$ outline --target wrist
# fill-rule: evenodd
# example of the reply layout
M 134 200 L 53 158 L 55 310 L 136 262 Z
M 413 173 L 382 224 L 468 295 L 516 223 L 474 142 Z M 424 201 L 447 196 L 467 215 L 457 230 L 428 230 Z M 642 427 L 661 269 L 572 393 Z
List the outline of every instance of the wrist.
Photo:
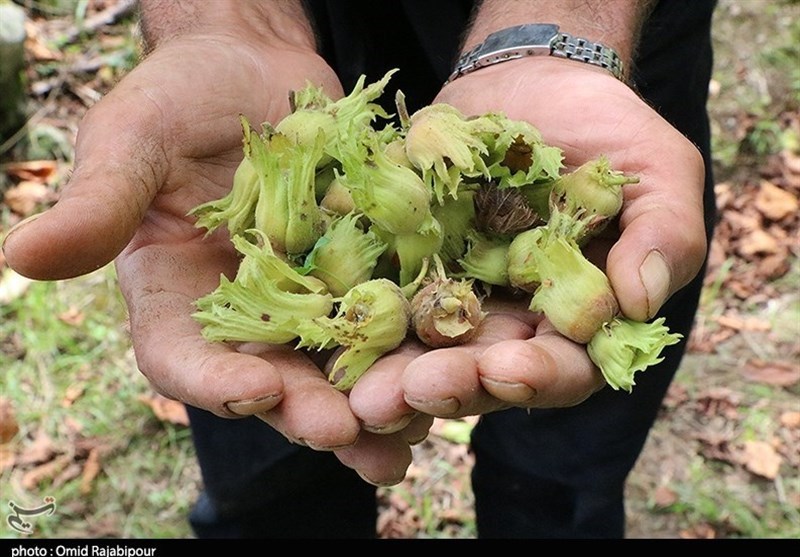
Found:
M 493 32 L 514 26 L 531 23 L 551 23 L 559 26 L 560 31 L 598 43 L 614 50 L 626 68 L 631 66 L 642 25 L 650 12 L 653 2 L 648 0 L 516 0 L 512 2 L 505 0 L 484 0 L 466 37 L 462 52 L 466 52 L 482 42 Z
M 213 10 L 205 0 L 140 0 L 140 22 L 145 51 L 149 51 L 174 39 L 193 35 L 218 36 L 229 36 L 259 44 L 279 46 L 285 48 L 316 50 L 315 37 L 301 0 L 290 0 L 279 2 L 243 2 L 239 0 L 215 0 Z

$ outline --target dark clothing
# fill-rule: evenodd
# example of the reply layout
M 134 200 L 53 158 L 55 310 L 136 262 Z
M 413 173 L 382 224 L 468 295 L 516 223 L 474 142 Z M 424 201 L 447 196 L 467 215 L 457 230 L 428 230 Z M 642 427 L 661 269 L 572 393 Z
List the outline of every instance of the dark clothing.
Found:
M 472 446 L 476 459 L 473 478 L 479 536 L 489 538 L 624 537 L 624 482 L 642 449 L 666 391 L 680 363 L 685 346 L 685 341 L 664 351 L 665 362 L 637 375 L 633 394 L 604 389 L 580 405 L 567 409 L 533 410 L 514 409 L 485 415 L 473 432 Z M 257 419 L 225 420 L 192 408 L 190 417 L 206 490 L 191 517 L 198 536 L 313 537 L 374 537 L 376 516 L 375 489 L 338 463 L 333 454 L 316 452 L 294 446 Z M 432 101 L 451 70 L 470 16 L 471 2 L 455 0 L 408 0 L 392 2 L 308 0 L 308 5 L 317 25 L 321 52 L 339 74 L 346 92 L 361 74 L 374 81 L 394 67 L 400 68 L 385 96 L 393 102 L 395 88 L 403 90 L 411 111 Z M 633 75 L 639 93 L 662 115 L 701 149 L 707 167 L 705 196 L 707 236 L 711 237 L 714 205 L 706 98 L 712 67 L 710 28 L 714 1 L 672 0 L 659 2 L 645 28 Z M 698 303 L 703 273 L 677 294 L 661 309 L 670 329 L 688 338 Z

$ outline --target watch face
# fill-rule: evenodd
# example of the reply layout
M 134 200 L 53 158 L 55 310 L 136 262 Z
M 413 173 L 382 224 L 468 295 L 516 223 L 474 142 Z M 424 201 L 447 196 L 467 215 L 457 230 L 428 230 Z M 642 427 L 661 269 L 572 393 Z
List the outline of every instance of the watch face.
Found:
M 480 50 L 486 53 L 512 49 L 522 49 L 532 47 L 540 47 L 549 49 L 551 42 L 557 35 L 559 29 L 557 25 L 551 24 L 525 24 L 496 32 L 489 35 Z

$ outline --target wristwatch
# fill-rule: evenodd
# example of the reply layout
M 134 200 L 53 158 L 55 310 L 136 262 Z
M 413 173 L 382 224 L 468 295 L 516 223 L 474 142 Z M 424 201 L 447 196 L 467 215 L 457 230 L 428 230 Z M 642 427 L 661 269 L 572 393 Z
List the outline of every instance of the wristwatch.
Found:
M 460 57 L 447 81 L 451 82 L 461 76 L 472 72 L 482 67 L 528 56 L 553 56 L 566 58 L 587 63 L 604 68 L 617 78 L 624 81 L 624 73 L 623 62 L 612 48 L 559 31 L 558 24 L 525 24 L 507 28 L 491 33 L 484 41 L 467 52 Z

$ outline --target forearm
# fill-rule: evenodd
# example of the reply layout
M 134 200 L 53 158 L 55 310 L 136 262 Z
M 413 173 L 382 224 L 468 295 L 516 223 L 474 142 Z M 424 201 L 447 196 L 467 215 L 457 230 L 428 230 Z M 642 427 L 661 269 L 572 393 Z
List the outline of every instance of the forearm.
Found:
M 212 5 L 206 0 L 140 0 L 140 16 L 142 34 L 147 52 L 161 44 L 186 34 L 220 34 L 238 37 L 250 37 L 254 40 L 278 43 L 299 48 L 315 49 L 314 34 L 301 0 L 279 0 L 259 2 L 236 0 L 215 0 Z
M 468 50 L 485 39 L 491 33 L 500 29 L 526 23 L 553 23 L 559 25 L 562 31 L 597 42 L 613 48 L 621 58 L 627 67 L 632 61 L 641 27 L 655 4 L 655 0 L 484 0 L 474 15 L 474 20 L 465 40 L 463 51 Z

